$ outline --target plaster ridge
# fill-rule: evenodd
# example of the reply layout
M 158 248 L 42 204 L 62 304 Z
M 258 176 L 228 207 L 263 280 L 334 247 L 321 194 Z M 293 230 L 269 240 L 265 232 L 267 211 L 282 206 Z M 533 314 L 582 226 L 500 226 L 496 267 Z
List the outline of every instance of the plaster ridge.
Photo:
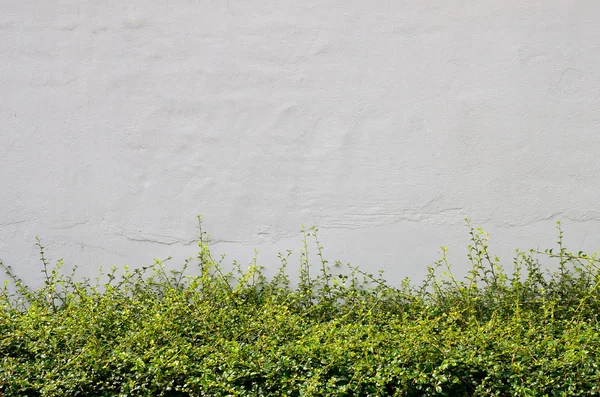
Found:
M 33 221 L 28 219 L 26 220 L 13 221 L 4 223 L 0 223 L 0 227 L 5 226 L 9 226 L 26 223 Z

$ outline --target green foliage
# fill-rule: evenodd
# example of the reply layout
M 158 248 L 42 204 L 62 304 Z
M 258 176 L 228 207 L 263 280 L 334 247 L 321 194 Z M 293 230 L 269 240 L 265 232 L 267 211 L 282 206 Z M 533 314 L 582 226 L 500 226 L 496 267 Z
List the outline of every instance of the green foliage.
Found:
M 374 276 L 349 265 L 327 263 L 315 228 L 302 231 L 304 237 L 298 282 L 292 282 L 285 270 L 291 254 L 280 255 L 281 267 L 276 276 L 268 280 L 256 260 L 247 271 L 236 264 L 228 273 L 209 250 L 207 234 L 200 232 L 197 272 L 189 272 L 190 258 L 179 271 L 168 271 L 163 260 L 151 266 L 117 273 L 116 268 L 93 279 L 76 280 L 75 274 L 64 275 L 60 273 L 61 262 L 51 268 L 38 240 L 45 284 L 36 290 L 27 287 L 7 266 L 2 265 L 10 278 L 0 294 L 0 396 L 169 396 L 600 396 L 599 257 L 566 251 L 559 223 L 558 250 L 517 252 L 509 274 L 488 251 L 488 236 L 483 230 L 470 227 L 469 271 L 463 279 L 452 275 L 444 247 L 442 259 L 432 266 L 424 283 L 415 286 L 405 279 L 399 288 L 388 285 L 381 275 Z M 555 273 L 542 269 L 539 258 L 558 261 Z M 311 248 L 320 262 L 315 270 L 309 261 Z

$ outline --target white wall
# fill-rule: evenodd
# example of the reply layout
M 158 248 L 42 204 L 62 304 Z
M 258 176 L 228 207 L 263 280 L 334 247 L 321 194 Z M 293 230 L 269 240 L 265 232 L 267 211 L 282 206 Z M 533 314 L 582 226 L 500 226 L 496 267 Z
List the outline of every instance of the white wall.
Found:
M 201 213 L 218 249 L 245 262 L 257 247 L 266 266 L 274 262 L 276 251 L 298 248 L 300 224 L 318 224 L 330 259 L 341 259 L 371 270 L 386 269 L 392 277 L 417 276 L 438 257 L 441 244 L 460 254 L 468 239 L 462 218 L 469 217 L 492 233 L 492 246 L 504 253 L 515 247 L 547 246 L 555 240 L 554 220 L 562 219 L 572 248 L 600 249 L 600 2 L 593 0 L 361 1 L 150 0 L 0 0 L 0 258 L 31 281 L 39 269 L 33 236 L 41 236 L 53 258 L 64 257 L 67 264 L 79 263 L 91 275 L 99 265 L 145 264 L 159 256 L 187 256 L 195 253 L 196 215 Z

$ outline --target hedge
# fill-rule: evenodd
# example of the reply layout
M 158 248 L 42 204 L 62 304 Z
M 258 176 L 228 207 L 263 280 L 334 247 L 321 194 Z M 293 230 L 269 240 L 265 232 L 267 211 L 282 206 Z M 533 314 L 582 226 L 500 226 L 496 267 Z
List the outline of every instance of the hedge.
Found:
M 433 265 L 424 282 L 414 285 L 407 279 L 399 286 L 390 286 L 381 275 L 374 276 L 349 265 L 326 262 L 315 228 L 302 231 L 304 239 L 299 274 L 293 279 L 286 270 L 291 253 L 280 254 L 281 268 L 271 279 L 256 262 L 246 270 L 234 263 L 229 272 L 211 253 L 206 233 L 200 232 L 197 269 L 189 258 L 179 270 L 169 270 L 165 261 L 156 260 L 152 266 L 103 272 L 96 279 L 78 278 L 76 273 L 62 274 L 61 261 L 51 266 L 38 239 L 45 282 L 41 288 L 29 288 L 7 265 L 2 265 L 8 277 L 0 297 L 0 396 L 454 396 L 600 396 L 599 256 L 566 251 L 560 224 L 557 250 L 517 252 L 509 272 L 503 269 L 499 260 L 488 252 L 488 236 L 483 230 L 470 227 L 469 272 L 462 278 L 454 277 L 445 254 Z M 554 271 L 546 270 L 541 263 L 555 260 Z

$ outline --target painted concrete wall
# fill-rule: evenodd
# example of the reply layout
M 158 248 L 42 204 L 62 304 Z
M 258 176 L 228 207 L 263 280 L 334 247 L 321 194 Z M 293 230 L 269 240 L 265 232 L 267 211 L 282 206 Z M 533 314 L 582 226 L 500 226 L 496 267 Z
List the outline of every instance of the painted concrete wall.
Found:
M 33 236 L 42 236 L 52 258 L 64 257 L 67 265 L 78 264 L 91 274 L 100 265 L 146 264 L 156 257 L 186 257 L 195 253 L 196 214 L 202 214 L 218 250 L 246 262 L 258 247 L 264 265 L 274 264 L 277 251 L 298 248 L 300 224 L 318 224 L 329 258 L 352 262 L 369 270 L 386 269 L 392 278 L 419 274 L 439 256 L 439 245 L 449 245 L 458 267 L 467 238 L 463 218 L 468 217 L 492 233 L 492 247 L 505 254 L 513 248 L 546 247 L 555 240 L 554 220 L 561 219 L 573 248 L 600 249 L 600 2 L 593 0 L 361 1 L 171 0 L 153 1 L 91 0 L 0 0 L 0 258 L 28 279 L 35 280 L 39 266 Z

